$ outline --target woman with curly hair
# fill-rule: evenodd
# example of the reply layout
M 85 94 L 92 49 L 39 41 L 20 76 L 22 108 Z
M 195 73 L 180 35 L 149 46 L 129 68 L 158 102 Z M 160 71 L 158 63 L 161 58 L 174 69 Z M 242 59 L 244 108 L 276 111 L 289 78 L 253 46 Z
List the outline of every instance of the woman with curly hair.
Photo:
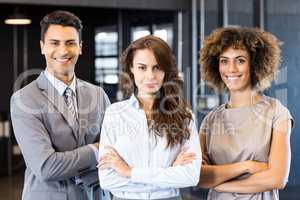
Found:
M 196 127 L 191 111 L 183 97 L 183 82 L 179 77 L 175 61 L 170 48 L 167 43 L 155 36 L 147 36 L 132 42 L 124 52 L 122 58 L 123 72 L 120 85 L 125 96 L 130 98 L 114 104 L 107 108 L 102 126 L 99 153 L 99 177 L 101 188 L 108 190 L 112 193 L 115 199 L 167 199 L 174 200 L 181 199 L 178 188 L 193 186 L 198 184 L 200 174 L 201 158 L 201 150 Z
M 262 93 L 271 83 L 275 75 L 281 60 L 280 55 L 279 41 L 272 34 L 256 28 L 236 27 L 218 28 L 205 39 L 203 47 L 200 52 L 200 61 L 202 78 L 220 91 L 228 91 L 229 97 L 228 102 L 217 107 L 207 114 L 202 122 L 200 130 L 200 137 L 203 159 L 199 186 L 203 188 L 209 188 L 208 199 L 219 200 L 232 200 L 237 199 L 250 200 L 275 200 L 279 199 L 278 189 L 284 188 L 288 179 L 291 158 L 290 141 L 290 136 L 293 120 L 288 110 L 276 99 L 267 96 Z

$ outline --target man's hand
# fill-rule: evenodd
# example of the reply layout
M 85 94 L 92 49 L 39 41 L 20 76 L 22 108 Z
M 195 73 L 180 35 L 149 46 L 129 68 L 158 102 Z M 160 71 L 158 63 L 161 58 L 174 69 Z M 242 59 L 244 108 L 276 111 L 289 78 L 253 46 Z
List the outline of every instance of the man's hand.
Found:
M 91 145 L 94 145 L 98 150 L 99 148 L 99 143 L 94 143 Z

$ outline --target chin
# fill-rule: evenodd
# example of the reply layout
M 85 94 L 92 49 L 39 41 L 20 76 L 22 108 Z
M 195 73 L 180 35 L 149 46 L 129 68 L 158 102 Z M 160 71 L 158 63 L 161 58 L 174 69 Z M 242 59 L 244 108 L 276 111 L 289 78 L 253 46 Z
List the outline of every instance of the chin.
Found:
M 228 90 L 231 92 L 240 92 L 244 91 L 248 89 L 248 87 L 238 86 L 230 86 L 232 87 L 228 87 Z

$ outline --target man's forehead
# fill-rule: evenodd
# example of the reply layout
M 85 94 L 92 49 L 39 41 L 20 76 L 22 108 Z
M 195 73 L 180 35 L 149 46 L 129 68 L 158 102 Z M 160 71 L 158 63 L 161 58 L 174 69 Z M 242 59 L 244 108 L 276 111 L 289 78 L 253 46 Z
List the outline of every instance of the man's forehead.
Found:
M 79 40 L 79 34 L 75 28 L 74 27 L 66 26 L 54 25 L 50 25 L 48 29 L 45 34 L 45 40 L 49 40 L 64 41 L 69 41 L 73 40 L 74 41 Z

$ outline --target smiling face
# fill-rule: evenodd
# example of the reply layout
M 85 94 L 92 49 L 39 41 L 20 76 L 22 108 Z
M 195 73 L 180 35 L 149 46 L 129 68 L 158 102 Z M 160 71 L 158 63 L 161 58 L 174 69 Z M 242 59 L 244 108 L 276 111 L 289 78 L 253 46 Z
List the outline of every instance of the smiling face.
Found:
M 251 89 L 250 68 L 250 57 L 249 53 L 245 50 L 241 49 L 235 49 L 231 47 L 227 49 L 221 54 L 220 53 L 219 62 L 219 71 L 222 79 L 225 84 L 226 85 L 230 92 L 241 91 L 248 90 L 246 89 Z
M 77 61 L 79 56 L 82 52 L 82 44 L 79 40 L 79 35 L 77 31 L 74 27 L 68 26 L 54 25 L 50 25 L 44 37 L 44 41 L 40 41 L 41 51 L 45 57 L 48 71 L 52 74 L 58 78 L 65 76 L 71 76 L 73 77 L 75 65 Z
M 131 69 L 131 73 L 133 74 L 135 84 L 138 89 L 138 96 L 142 97 L 144 96 L 155 95 L 156 91 L 157 93 L 162 86 L 165 73 L 158 64 L 154 55 L 152 51 L 148 49 L 138 49 L 134 54 L 133 61 Z

